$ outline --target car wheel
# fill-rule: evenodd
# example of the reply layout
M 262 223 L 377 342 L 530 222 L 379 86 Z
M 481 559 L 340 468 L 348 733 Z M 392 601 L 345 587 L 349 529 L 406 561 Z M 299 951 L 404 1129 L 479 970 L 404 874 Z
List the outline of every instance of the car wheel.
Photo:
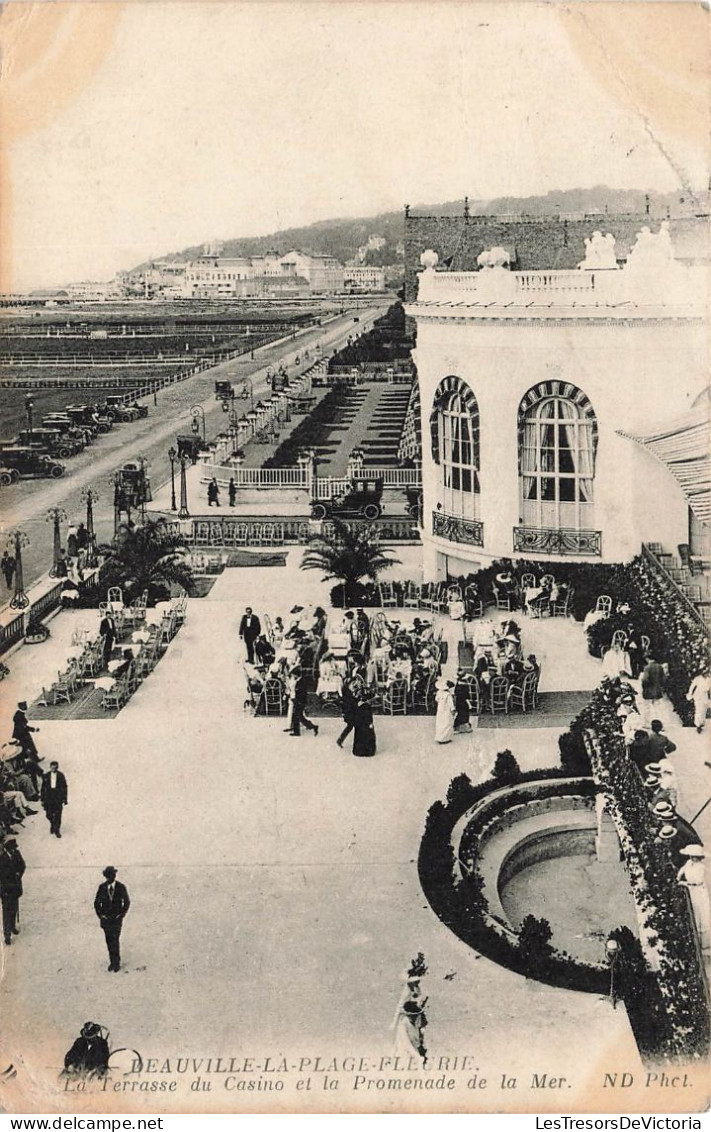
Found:
M 10 472 L 2 471 L 4 472 L 0 472 L 0 485 L 5 486 L 9 486 L 12 482 L 12 476 Z
M 60 459 L 67 459 L 71 457 L 72 453 L 70 449 L 62 447 L 58 450 L 57 454 Z
M 366 504 L 363 510 L 363 514 L 365 518 L 372 521 L 380 516 L 381 509 L 377 504 Z
M 51 467 L 50 474 L 51 478 L 60 478 L 64 472 L 64 468 L 60 465 L 56 464 Z
M 312 512 L 312 518 L 318 521 L 325 519 L 327 514 L 327 510 L 323 503 L 316 503 L 312 505 L 311 514 Z

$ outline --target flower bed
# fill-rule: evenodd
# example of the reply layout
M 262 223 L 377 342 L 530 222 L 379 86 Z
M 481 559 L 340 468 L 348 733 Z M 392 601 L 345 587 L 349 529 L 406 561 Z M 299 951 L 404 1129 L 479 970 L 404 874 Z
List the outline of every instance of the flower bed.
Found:
M 544 944 L 534 948 L 529 947 L 529 931 L 518 933 L 491 912 L 484 897 L 482 877 L 477 866 L 478 854 L 476 832 L 498 815 L 529 800 L 595 793 L 592 781 L 577 780 L 575 784 L 555 780 L 567 777 L 562 769 L 523 773 L 516 784 L 494 798 L 467 826 L 466 842 L 461 853 L 462 862 L 456 859 L 452 839 L 455 826 L 466 812 L 502 786 L 501 779 L 493 778 L 474 786 L 465 774 L 451 781 L 445 802 L 434 802 L 428 813 L 418 859 L 418 871 L 425 896 L 440 920 L 470 947 L 503 966 L 524 976 L 565 988 L 602 994 L 608 991 L 609 973 L 605 967 L 585 964 Z M 546 922 L 536 921 L 531 927 L 545 934 Z
M 656 837 L 657 827 L 650 812 L 639 775 L 626 754 L 614 706 L 615 688 L 605 681 L 576 722 L 576 730 L 582 727 L 596 782 L 604 789 L 607 808 L 615 822 L 638 911 L 642 949 L 656 1001 L 656 1032 L 644 1036 L 660 1057 L 683 1058 L 706 1055 L 710 1042 L 708 997 L 687 894 L 676 882 L 676 868 L 666 847 Z

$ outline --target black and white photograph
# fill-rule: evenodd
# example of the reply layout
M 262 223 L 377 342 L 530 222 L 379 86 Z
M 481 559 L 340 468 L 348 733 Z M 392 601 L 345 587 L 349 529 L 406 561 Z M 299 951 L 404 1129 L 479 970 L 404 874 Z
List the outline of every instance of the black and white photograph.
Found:
M 709 5 L 689 2 L 562 0 L 8 0 L 0 19 L 0 1114 L 683 1114 L 696 1129 L 709 1103 L 711 912 L 711 387 L 709 383 Z

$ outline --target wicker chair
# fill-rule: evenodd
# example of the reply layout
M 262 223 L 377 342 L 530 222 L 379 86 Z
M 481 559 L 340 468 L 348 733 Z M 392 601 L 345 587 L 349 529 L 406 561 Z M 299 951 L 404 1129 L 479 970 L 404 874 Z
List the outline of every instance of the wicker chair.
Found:
M 399 679 L 386 686 L 382 694 L 382 710 L 391 715 L 401 714 L 403 715 L 407 714 L 407 702 L 408 690 L 405 680 Z
M 501 676 L 496 676 L 492 678 L 489 687 L 489 708 L 492 714 L 503 713 L 508 714 L 508 692 L 509 686 L 505 677 Z

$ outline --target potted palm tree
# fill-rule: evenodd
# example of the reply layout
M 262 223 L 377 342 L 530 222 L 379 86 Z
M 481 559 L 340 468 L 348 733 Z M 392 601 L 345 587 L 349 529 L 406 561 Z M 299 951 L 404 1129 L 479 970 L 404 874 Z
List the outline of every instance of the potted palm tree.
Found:
M 301 569 L 319 569 L 326 579 L 335 579 L 340 583 L 332 593 L 333 603 L 346 607 L 360 604 L 363 600 L 361 579 L 366 578 L 373 582 L 377 580 L 379 574 L 400 561 L 381 549 L 377 528 L 371 525 L 354 524 L 350 525 L 334 517 L 325 531 L 309 540 L 308 548 L 301 562 Z
M 108 547 L 104 548 L 105 558 L 101 576 L 102 584 L 105 588 L 117 586 L 123 590 L 127 601 L 132 601 L 146 591 L 151 605 L 169 595 L 171 585 L 176 584 L 190 594 L 194 589 L 193 572 L 187 557 L 189 547 L 183 537 L 172 530 L 163 519 L 149 520 L 142 525 L 127 530 Z

